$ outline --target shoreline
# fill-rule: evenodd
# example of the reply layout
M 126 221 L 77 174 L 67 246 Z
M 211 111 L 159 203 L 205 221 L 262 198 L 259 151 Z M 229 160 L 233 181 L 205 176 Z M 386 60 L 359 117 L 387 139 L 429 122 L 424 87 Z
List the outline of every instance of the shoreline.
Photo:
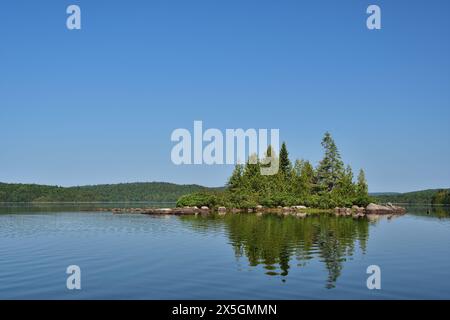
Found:
M 257 215 L 268 214 L 278 214 L 288 216 L 294 216 L 304 218 L 311 215 L 324 214 L 332 214 L 338 216 L 358 218 L 362 218 L 368 215 L 402 215 L 406 213 L 406 208 L 390 204 L 384 205 L 379 205 L 372 203 L 365 207 L 352 206 L 351 208 L 341 208 L 337 207 L 333 209 L 329 209 L 309 208 L 305 206 L 278 207 L 274 208 L 259 206 L 247 209 L 239 208 L 231 208 L 221 207 L 210 208 L 206 206 L 198 207 L 155 208 L 98 208 L 97 211 L 108 212 L 115 214 L 123 214 L 128 213 L 152 215 L 205 215 L 217 213 L 219 215 L 233 214 L 250 213 L 256 213 Z

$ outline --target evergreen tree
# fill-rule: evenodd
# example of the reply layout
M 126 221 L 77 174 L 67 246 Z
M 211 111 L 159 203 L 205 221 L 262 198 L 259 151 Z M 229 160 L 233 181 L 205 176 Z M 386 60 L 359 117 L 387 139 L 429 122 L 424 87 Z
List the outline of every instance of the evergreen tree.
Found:
M 237 164 L 234 169 L 232 174 L 227 183 L 227 186 L 230 191 L 236 191 L 242 188 L 242 183 L 243 167 L 241 164 Z
M 357 195 L 360 197 L 367 197 L 368 195 L 368 187 L 364 171 L 361 169 L 358 176 L 357 180 Z
M 295 179 L 295 188 L 294 188 L 296 195 L 304 202 L 312 193 L 314 185 L 314 169 L 310 162 L 302 160 L 297 160 L 294 167 Z
M 320 185 L 324 191 L 331 192 L 342 178 L 344 173 L 343 166 L 344 166 L 342 161 L 337 147 L 334 141 L 329 132 L 326 132 L 321 144 L 325 150 L 324 158 L 322 160 L 319 164 L 317 171 L 318 181 Z
M 282 146 L 280 151 L 279 160 L 279 166 L 281 174 L 286 178 L 288 178 L 291 176 L 292 166 L 291 162 L 289 159 L 289 154 L 287 150 L 286 143 L 284 142 L 283 141 Z
M 338 202 L 345 205 L 351 205 L 355 199 L 356 193 L 356 187 L 354 183 L 353 182 L 353 173 L 351 167 L 348 165 L 345 170 L 339 182 L 338 183 L 337 188 L 335 189 L 338 196 L 337 202 Z
M 357 180 L 356 191 L 356 199 L 355 203 L 362 206 L 365 206 L 371 202 L 371 198 L 369 196 L 368 191 L 368 187 L 364 171 L 361 169 L 358 176 Z
M 222 194 L 218 193 L 213 195 L 195 194 L 183 198 L 178 205 L 191 205 L 195 203 L 202 206 L 205 202 L 210 205 L 224 205 L 228 207 L 243 208 L 253 208 L 259 204 L 267 207 L 288 206 L 302 204 L 312 207 L 326 209 L 344 206 L 349 207 L 355 204 L 366 206 L 370 201 L 367 184 L 363 170 L 360 171 L 356 186 L 353 180 L 354 176 L 350 165 L 345 168 L 335 143 L 328 131 L 321 142 L 326 152 L 316 171 L 309 161 L 297 160 L 293 168 L 290 160 L 286 145 L 283 143 L 278 156 L 271 146 L 268 147 L 265 155 L 259 162 L 256 154 L 251 155 L 245 165 L 237 165 L 227 183 L 227 190 Z M 274 165 L 278 172 L 267 173 L 267 169 Z
M 256 193 L 263 189 L 263 181 L 260 168 L 260 164 L 257 155 L 253 153 L 249 158 L 247 162 L 243 171 L 243 177 L 242 179 L 244 187 L 246 191 Z

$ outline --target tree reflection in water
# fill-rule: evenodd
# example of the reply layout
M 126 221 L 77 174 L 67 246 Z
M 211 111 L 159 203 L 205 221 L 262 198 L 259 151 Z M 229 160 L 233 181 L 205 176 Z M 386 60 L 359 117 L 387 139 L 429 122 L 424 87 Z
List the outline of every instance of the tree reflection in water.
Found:
M 289 216 L 268 215 L 260 216 L 253 214 L 242 214 L 234 215 L 230 214 L 222 217 L 216 215 L 204 217 L 182 217 L 182 221 L 190 224 L 192 228 L 205 232 L 213 228 L 223 228 L 228 236 L 237 258 L 247 257 L 250 266 L 262 265 L 267 270 L 266 275 L 279 275 L 285 280 L 288 276 L 293 261 L 299 267 L 305 266 L 310 259 L 317 259 L 322 262 L 328 271 L 327 288 L 333 288 L 341 273 L 345 260 L 354 254 L 356 244 L 364 254 L 365 253 L 369 230 L 369 221 L 365 219 L 355 220 L 351 218 L 346 218 L 323 215 L 301 219 Z

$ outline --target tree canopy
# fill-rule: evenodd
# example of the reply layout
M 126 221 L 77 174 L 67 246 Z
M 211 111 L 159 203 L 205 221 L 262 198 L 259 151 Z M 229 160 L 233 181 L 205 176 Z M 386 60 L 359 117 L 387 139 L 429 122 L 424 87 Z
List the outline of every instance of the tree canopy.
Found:
M 168 183 L 154 182 L 148 183 L 134 183 L 112 184 L 72 187 L 65 187 L 30 184 L 12 184 L 0 183 L 0 202 L 106 202 L 123 201 L 127 202 L 136 201 L 175 202 L 181 195 L 197 192 L 211 190 L 205 187 L 194 185 L 179 185 Z
M 316 169 L 308 160 L 296 160 L 293 166 L 289 156 L 287 144 L 283 141 L 278 157 L 279 171 L 273 175 L 262 175 L 260 169 L 267 163 L 266 159 L 259 159 L 263 161 L 249 161 L 244 165 L 237 165 L 228 181 L 226 188 L 223 192 L 194 194 L 181 197 L 177 203 L 178 206 L 195 205 L 199 206 L 206 205 L 212 207 L 217 205 L 238 208 L 253 208 L 259 205 L 270 207 L 300 205 L 305 205 L 310 207 L 327 209 L 336 207 L 357 205 L 366 206 L 371 200 L 368 194 L 368 188 L 364 172 L 360 170 L 357 181 L 354 181 L 353 172 L 350 166 L 345 167 L 336 144 L 328 131 L 321 142 L 324 149 L 324 155 Z M 274 157 L 271 146 L 266 153 L 266 157 Z

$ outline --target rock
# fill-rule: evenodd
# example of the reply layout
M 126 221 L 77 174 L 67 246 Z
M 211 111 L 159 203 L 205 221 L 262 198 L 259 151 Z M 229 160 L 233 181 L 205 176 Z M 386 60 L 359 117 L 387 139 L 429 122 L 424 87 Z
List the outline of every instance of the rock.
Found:
M 307 207 L 302 205 L 296 205 L 298 206 L 293 206 L 292 209 L 296 210 L 300 210 L 307 209 Z
M 364 212 L 365 208 L 357 206 L 358 205 L 353 205 L 351 209 L 354 211 L 359 212 Z
M 250 208 L 248 209 L 247 210 L 248 213 L 253 213 L 254 211 L 254 210 Z
M 262 211 L 263 210 L 263 206 L 261 205 L 257 205 L 256 208 L 257 211 Z
M 366 214 L 388 215 L 391 214 L 404 214 L 406 211 L 406 209 L 402 207 L 395 206 L 389 203 L 389 204 L 385 206 L 372 203 L 366 207 Z
M 226 207 L 218 207 L 217 211 L 220 213 L 226 212 L 227 211 Z
M 156 209 L 157 213 L 162 214 L 169 214 L 173 213 L 173 209 L 169 208 L 159 208 L 161 209 Z
M 205 206 L 203 206 L 202 205 L 201 210 L 205 211 L 209 211 L 209 207 Z
M 365 217 L 365 214 L 361 213 L 353 213 L 352 216 L 353 218 L 357 219 Z
M 351 216 L 352 214 L 352 209 L 348 208 L 342 208 L 336 207 L 334 210 L 336 216 Z

